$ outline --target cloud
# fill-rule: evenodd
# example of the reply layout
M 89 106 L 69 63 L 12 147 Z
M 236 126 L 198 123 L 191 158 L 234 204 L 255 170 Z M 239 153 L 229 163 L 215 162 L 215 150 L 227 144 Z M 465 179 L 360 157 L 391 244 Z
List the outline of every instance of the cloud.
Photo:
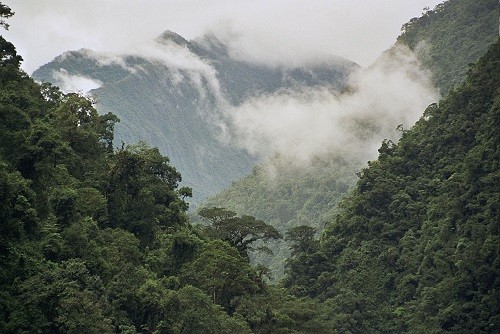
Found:
M 401 124 L 408 129 L 421 116 L 424 109 L 439 98 L 437 91 L 432 86 L 429 73 L 421 69 L 419 62 L 411 51 L 404 47 L 396 47 L 390 52 L 384 53 L 372 66 L 355 72 L 350 78 L 350 90 L 342 94 L 325 88 L 319 89 L 291 90 L 270 95 L 260 96 L 249 100 L 237 107 L 231 108 L 225 112 L 236 143 L 250 152 L 265 158 L 278 155 L 298 165 L 307 164 L 317 158 L 338 154 L 360 161 L 364 161 L 376 158 L 378 148 L 383 139 L 397 140 L 398 135 L 397 126 Z
M 399 34 L 401 25 L 415 16 L 420 16 L 423 7 L 436 5 L 442 0 L 358 0 L 318 0 L 314 1 L 294 0 L 275 1 L 217 0 L 208 2 L 204 0 L 88 0 L 84 1 L 50 0 L 4 0 L 17 14 L 8 20 L 12 27 L 5 34 L 6 38 L 14 43 L 25 60 L 24 67 L 29 73 L 65 51 L 86 48 L 101 52 L 124 53 L 145 41 L 152 40 L 165 29 L 173 30 L 189 40 L 203 35 L 208 31 L 215 31 L 229 39 L 233 54 L 246 59 L 261 62 L 274 62 L 300 63 L 321 60 L 337 55 L 352 60 L 365 66 L 371 64 L 380 53 L 391 45 Z
M 221 90 L 216 71 L 210 64 L 193 53 L 184 44 L 178 44 L 171 40 L 160 37 L 153 42 L 149 42 L 145 41 L 138 46 L 128 51 L 128 54 L 144 58 L 153 62 L 159 63 L 165 66 L 166 71 L 170 72 L 173 82 L 180 82 L 184 79 L 187 79 L 197 88 L 201 98 L 206 98 L 209 93 L 214 95 L 219 102 L 224 100 L 221 94 Z
M 98 52 L 88 49 L 83 48 L 76 51 L 69 51 L 62 54 L 55 58 L 56 61 L 64 61 L 76 56 L 80 57 L 82 56 L 88 59 L 95 61 L 96 65 L 103 67 L 117 65 L 121 67 L 131 73 L 135 73 L 136 69 L 128 66 L 123 55 L 114 54 L 110 53 Z
M 400 123 L 406 129 L 412 126 L 429 104 L 440 98 L 430 79 L 430 73 L 422 69 L 416 55 L 406 47 L 398 46 L 382 54 L 371 66 L 357 70 L 349 77 L 349 90 L 342 93 L 327 87 L 283 90 L 273 94 L 253 97 L 236 106 L 231 105 L 221 92 L 216 70 L 208 63 L 191 52 L 185 45 L 176 43 L 168 39 L 163 39 L 156 43 L 142 43 L 127 53 L 162 65 L 174 84 L 187 81 L 198 89 L 201 104 L 199 110 L 209 123 L 217 127 L 219 139 L 228 144 L 232 143 L 263 159 L 278 155 L 297 166 L 310 164 L 314 159 L 340 155 L 360 162 L 376 158 L 378 148 L 383 139 L 397 140 L 399 133 L 396 129 Z M 55 75 L 64 91 L 75 90 L 85 93 L 102 85 L 98 80 L 87 77 L 69 75 L 65 70 L 61 69 Z M 145 69 L 137 67 L 131 69 L 124 60 L 126 55 L 116 55 L 79 50 L 102 66 L 117 64 L 134 73 Z
M 102 67 L 118 65 L 133 75 L 148 70 L 143 63 L 139 64 L 126 60 L 131 57 L 142 58 L 147 62 L 162 66 L 165 74 L 162 80 L 166 80 L 175 85 L 185 81 L 198 90 L 199 100 L 214 100 L 216 106 L 225 105 L 226 101 L 222 94 L 216 70 L 206 61 L 190 51 L 186 45 L 176 43 L 168 38 L 159 37 L 154 40 L 144 41 L 130 49 L 125 53 L 97 52 L 83 48 L 77 51 L 68 51 L 55 58 L 59 61 L 64 61 L 72 57 L 84 57 L 92 61 L 96 65 Z M 89 90 L 99 88 L 103 83 L 96 79 L 80 75 L 70 75 L 66 69 L 61 68 L 53 73 L 54 78 L 65 92 L 76 91 L 87 93 Z M 213 112 L 206 115 L 215 115 Z M 156 72 L 159 67 L 155 67 Z
M 290 0 L 271 2 L 264 0 L 216 0 L 209 3 L 199 0 L 153 0 L 149 1 L 129 0 L 88 1 L 78 3 L 62 0 L 5 0 L 17 13 L 9 22 L 12 28 L 5 35 L 13 41 L 27 62 L 28 72 L 66 51 L 87 48 L 96 51 L 103 66 L 108 62 L 120 63 L 124 55 L 136 55 L 164 63 L 175 83 L 187 79 L 197 86 L 201 96 L 212 93 L 223 114 L 207 113 L 207 118 L 218 124 L 224 138 L 233 138 L 238 145 L 265 158 L 276 153 L 306 162 L 314 157 L 335 152 L 358 157 L 373 158 L 382 139 L 397 137 L 396 126 L 402 123 L 406 129 L 417 119 L 428 104 L 437 100 L 437 95 L 415 58 L 408 50 L 399 50 L 391 55 L 385 54 L 372 65 L 351 76 L 351 91 L 341 95 L 325 88 L 288 91 L 253 98 L 237 107 L 231 107 L 221 94 L 216 71 L 208 64 L 191 53 L 185 47 L 154 44 L 154 38 L 167 28 L 190 40 L 212 31 L 229 46 L 231 56 L 253 62 L 281 66 L 294 66 L 329 61 L 339 55 L 367 66 L 394 42 L 400 31 L 401 25 L 412 17 L 420 15 L 423 7 L 436 5 L 442 0 L 384 0 L 378 1 L 324 0 L 312 1 Z M 83 91 L 98 87 L 100 83 L 91 78 L 69 76 L 63 72 L 59 72 L 60 79 L 67 86 Z
M 54 79 L 57 80 L 57 85 L 64 93 L 75 92 L 79 92 L 83 94 L 88 94 L 92 90 L 101 87 L 103 83 L 98 80 L 89 77 L 69 74 L 65 69 L 60 69 L 59 71 L 55 71 L 53 74 Z

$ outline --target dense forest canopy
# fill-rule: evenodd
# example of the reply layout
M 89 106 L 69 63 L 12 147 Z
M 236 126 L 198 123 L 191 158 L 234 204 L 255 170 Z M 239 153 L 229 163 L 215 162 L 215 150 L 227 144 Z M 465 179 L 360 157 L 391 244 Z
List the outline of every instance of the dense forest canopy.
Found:
M 305 220 L 288 214 L 287 207 L 294 197 L 275 205 L 269 196 L 260 201 L 266 218 L 249 216 L 247 211 L 213 206 L 199 210 L 205 224 L 193 224 L 188 220 L 186 199 L 193 191 L 179 185 L 182 177 L 169 160 L 144 142 L 128 145 L 114 143 L 114 125 L 120 120 L 113 114 L 99 114 L 91 100 L 77 93 L 64 94 L 53 85 L 37 83 L 19 68 L 22 60 L 14 45 L 0 36 L 0 333 L 379 333 L 498 333 L 500 329 L 499 259 L 500 183 L 500 39 L 490 45 L 479 60 L 468 69 L 466 80 L 439 102 L 429 106 L 412 129 L 403 129 L 399 142 L 383 141 L 378 158 L 359 172 L 354 186 L 343 179 L 349 170 L 329 170 L 330 164 L 317 166 L 330 178 L 322 184 L 310 175 L 295 175 L 303 189 L 286 179 L 273 195 L 278 199 L 288 193 L 311 198 L 307 207 L 316 226 L 299 224 Z M 290 245 L 290 257 L 286 262 L 286 275 L 279 284 L 268 284 L 269 269 L 251 264 L 252 249 L 265 248 L 269 240 L 282 238 Z M 448 1 L 434 11 L 443 17 L 451 16 L 459 4 L 471 6 L 469 0 Z M 270 225 L 272 209 L 290 223 L 282 231 Z M 0 3 L 1 26 L 13 12 Z M 318 219 L 328 220 L 321 238 L 317 238 Z M 336 207 L 331 199 L 339 192 L 349 192 Z M 404 30 L 407 35 L 419 21 L 414 19 Z M 306 186 L 314 186 L 315 192 L 307 193 Z M 253 180 L 246 179 L 251 190 Z

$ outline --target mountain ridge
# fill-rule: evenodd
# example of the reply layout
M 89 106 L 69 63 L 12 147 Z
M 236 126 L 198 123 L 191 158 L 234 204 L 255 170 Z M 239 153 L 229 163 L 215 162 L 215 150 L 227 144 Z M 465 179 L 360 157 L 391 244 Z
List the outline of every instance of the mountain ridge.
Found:
M 212 36 L 192 41 L 188 41 L 176 33 L 167 30 L 157 37 L 154 49 L 122 56 L 108 55 L 86 50 L 67 52 L 35 71 L 32 76 L 37 80 L 64 86 L 64 79 L 81 77 L 98 81 L 102 85 L 91 90 L 101 113 L 112 112 L 122 120 L 116 127 L 116 141 L 133 142 L 143 140 L 160 149 L 182 173 L 185 185 L 195 188 L 193 205 L 225 188 L 232 182 L 248 174 L 259 159 L 244 150 L 221 140 L 224 136 L 223 104 L 236 106 L 249 98 L 260 94 L 276 92 L 285 88 L 327 86 L 340 90 L 345 87 L 348 73 L 358 65 L 348 61 L 336 68 L 272 68 L 231 58 L 223 44 Z M 197 155 L 196 159 L 187 159 L 193 153 Z

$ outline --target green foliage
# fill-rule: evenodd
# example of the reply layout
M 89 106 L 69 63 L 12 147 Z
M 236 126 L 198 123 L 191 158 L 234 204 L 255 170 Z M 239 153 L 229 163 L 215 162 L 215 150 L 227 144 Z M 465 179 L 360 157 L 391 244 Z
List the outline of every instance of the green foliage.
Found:
M 289 295 L 286 290 L 274 287 L 269 287 L 265 293 L 257 294 L 241 298 L 235 311 L 236 313 L 241 315 L 248 323 L 253 333 L 266 334 L 283 333 L 335 333 L 334 329 L 332 325 L 330 312 L 327 307 L 317 301 L 307 298 L 297 298 Z
M 354 183 L 356 178 L 354 171 L 361 167 L 358 163 L 349 162 L 339 157 L 331 157 L 330 161 L 316 161 L 310 166 L 302 168 L 290 166 L 284 163 L 278 158 L 273 159 L 270 163 L 255 167 L 252 174 L 232 184 L 229 188 L 205 203 L 206 207 L 224 207 L 237 212 L 243 212 L 265 221 L 277 229 L 280 234 L 285 234 L 287 230 L 297 226 L 307 225 L 321 232 L 324 224 L 334 213 L 336 204 Z M 263 264 L 271 269 L 273 277 L 277 280 L 283 276 L 285 260 L 290 256 L 291 240 L 271 240 L 264 245 L 272 251 L 272 256 L 265 253 L 256 253 L 251 256 L 253 262 Z
M 1 3 L 0 4 L 0 26 L 1 26 L 7 30 L 8 30 L 9 26 L 10 25 L 6 23 L 5 18 L 9 18 L 10 17 L 14 14 L 9 7 Z
M 20 294 L 16 307 L 10 316 L 12 320 L 7 326 L 7 332 L 24 332 L 28 333 L 40 331 L 56 333 L 79 333 L 83 331 L 91 333 L 108 333 L 112 331 L 111 320 L 107 311 L 108 303 L 102 292 L 103 288 L 102 282 L 99 277 L 90 273 L 83 261 L 74 259 L 60 264 L 48 263 L 40 268 L 38 272 L 21 283 L 19 287 Z
M 242 302 L 266 293 L 265 268 L 252 268 L 246 255 L 255 241 L 278 237 L 279 233 L 272 227 L 250 216 L 235 217 L 218 221 L 211 232 L 188 223 L 186 213 L 188 206 L 184 199 L 192 194 L 188 187 L 177 188 L 182 176 L 158 150 L 143 143 L 125 146 L 113 152 L 113 127 L 118 118 L 110 114 L 99 115 L 92 101 L 78 94 L 62 94 L 55 86 L 37 84 L 19 69 L 19 59 L 13 45 L 1 39 L 4 52 L 0 68 L 0 326 L 2 333 L 215 333 L 252 333 L 250 326 L 252 320 L 236 310 Z M 288 328 L 300 328 L 301 321 L 290 320 L 294 316 L 281 309 L 280 317 L 286 320 L 271 325 L 278 332 L 290 332 Z M 308 317 L 314 317 L 314 311 L 308 311 Z M 283 292 L 280 298 L 291 298 Z
M 237 250 L 226 243 L 219 240 L 215 240 L 204 244 L 199 253 L 194 260 L 184 266 L 182 276 L 183 280 L 191 284 L 199 287 L 213 298 L 213 302 L 223 306 L 227 311 L 232 312 L 232 307 L 231 302 L 237 297 L 257 291 L 256 276 L 246 259 L 239 254 Z
M 494 42 L 498 35 L 498 0 L 449 0 L 438 5 L 432 10 L 426 11 L 422 17 L 412 19 L 402 27 L 402 35 L 398 38 L 398 42 L 408 45 L 411 49 L 416 51 L 424 65 L 431 70 L 436 84 L 440 88 L 442 93 L 445 94 L 462 83 L 465 78 L 469 64 L 476 62 L 486 51 L 489 45 Z
M 34 194 L 29 187 L 30 183 L 17 172 L 9 172 L 7 164 L 0 160 L 0 219 L 3 223 L 0 226 L 0 234 L 2 250 L 1 254 L 6 254 L 7 250 L 5 247 L 9 242 L 21 239 L 31 232 L 35 228 L 37 220 L 37 214 L 34 208 Z
M 277 239 L 281 238 L 280 233 L 273 227 L 260 220 L 254 219 L 256 217 L 245 215 L 238 218 L 234 212 L 221 208 L 213 207 L 211 208 L 203 208 L 199 210 L 199 215 L 209 222 L 209 226 L 205 228 L 207 235 L 226 241 L 233 246 L 244 256 L 248 256 L 250 251 L 255 250 L 251 245 L 257 241 L 266 241 L 272 239 Z
M 316 297 L 317 282 L 311 278 L 315 278 L 328 268 L 325 264 L 327 259 L 320 250 L 320 245 L 319 240 L 314 239 L 316 231 L 314 228 L 307 226 L 297 226 L 287 231 L 285 238 L 291 242 L 291 257 L 286 260 L 285 271 L 285 276 L 280 283 L 296 296 L 303 297 L 307 296 L 312 297 Z
M 108 200 L 109 226 L 122 228 L 136 234 L 144 245 L 153 242 L 155 233 L 159 229 L 177 228 L 186 223 L 185 215 L 179 213 L 187 211 L 188 205 L 180 198 L 176 189 L 181 179 L 180 175 L 173 167 L 168 164 L 168 158 L 161 156 L 157 148 L 150 148 L 143 142 L 138 145 L 125 148 L 115 153 L 110 161 L 109 181 L 107 185 L 106 194 Z M 183 190 L 183 196 L 187 192 Z
M 317 248 L 318 244 L 314 239 L 316 231 L 313 227 L 303 225 L 290 228 L 286 233 L 285 239 L 292 242 L 291 247 L 292 251 L 291 254 L 292 256 L 300 253 L 312 252 Z
M 405 332 L 410 333 L 494 333 L 498 332 L 499 292 L 498 274 L 500 270 L 498 243 L 500 239 L 498 227 L 500 216 L 498 191 L 500 184 L 498 162 L 500 158 L 498 129 L 500 113 L 500 41 L 496 41 L 481 60 L 469 70 L 467 81 L 437 105 L 432 105 L 412 129 L 405 132 L 398 144 L 382 143 L 378 160 L 370 163 L 360 174 L 360 179 L 354 189 L 342 202 L 337 216 L 327 227 L 321 241 L 319 250 L 300 252 L 290 260 L 290 270 L 284 284 L 297 294 L 315 296 L 329 304 L 334 315 L 335 328 L 340 332 L 365 333 Z

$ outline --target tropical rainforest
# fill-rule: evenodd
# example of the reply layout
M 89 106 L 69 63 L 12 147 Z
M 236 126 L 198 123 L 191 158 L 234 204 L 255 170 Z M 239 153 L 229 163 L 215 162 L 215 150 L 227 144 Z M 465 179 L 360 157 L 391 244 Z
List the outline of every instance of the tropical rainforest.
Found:
M 400 38 L 415 48 L 420 35 L 436 44 L 423 55 L 446 63 L 429 62 L 442 70 L 432 72 L 445 97 L 423 110 L 421 118 L 412 128 L 402 129 L 400 141 L 382 141 L 377 158 L 362 169 L 336 159 L 335 166 L 344 164 L 346 169 L 331 169 L 331 162 L 316 166 L 328 182 L 300 174 L 282 182 L 275 192 L 253 201 L 256 207 L 276 211 L 266 217 L 240 207 L 208 205 L 198 211 L 200 224 L 189 220 L 187 200 L 194 190 L 180 185 L 181 175 L 160 151 L 144 142 L 117 145 L 114 141 L 114 126 L 120 119 L 111 113 L 99 113 L 92 100 L 77 93 L 63 93 L 51 84 L 37 82 L 19 68 L 22 60 L 14 45 L 0 36 L 0 333 L 452 333 L 498 333 L 500 329 L 499 259 L 500 153 L 500 45 L 496 25 L 492 34 L 480 29 L 483 19 L 467 25 L 490 37 L 468 39 L 482 45 L 479 50 L 470 42 L 472 60 L 458 55 L 457 73 L 451 81 L 442 76 L 455 59 L 439 57 L 440 52 L 451 52 L 437 37 L 456 41 L 459 37 L 446 34 L 458 17 L 499 10 L 496 1 L 451 0 L 405 25 Z M 256 253 L 269 251 L 269 241 L 285 239 L 290 249 L 283 278 L 270 284 L 270 269 L 249 261 Z M 12 11 L 0 3 L 0 26 L 5 28 Z M 441 33 L 428 38 L 430 20 L 443 28 Z M 282 229 L 269 223 L 278 215 L 279 221 L 292 222 Z M 285 194 L 301 194 L 289 200 L 273 204 L 272 198 L 287 198 Z M 288 206 L 305 208 L 297 219 Z M 263 173 L 263 167 L 256 166 L 250 178 Z M 248 189 L 252 189 L 252 179 L 243 179 Z M 318 236 L 319 225 L 325 230 Z M 469 36 L 467 28 L 460 33 Z

